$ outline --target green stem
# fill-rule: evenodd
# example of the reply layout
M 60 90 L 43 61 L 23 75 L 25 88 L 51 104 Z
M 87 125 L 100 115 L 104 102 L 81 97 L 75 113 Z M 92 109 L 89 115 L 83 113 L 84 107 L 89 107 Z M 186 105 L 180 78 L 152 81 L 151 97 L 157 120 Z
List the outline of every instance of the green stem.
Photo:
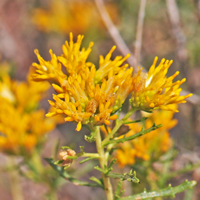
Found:
M 128 112 L 120 121 L 116 121 L 116 125 L 115 126 L 106 138 L 102 141 L 102 145 L 105 146 L 114 135 L 122 125 L 126 123 L 126 120 L 138 109 L 136 108 L 132 108 L 132 109 L 128 111 Z
M 20 180 L 19 173 L 15 170 L 17 169 L 11 169 L 10 173 L 9 171 L 10 184 L 11 182 L 10 186 L 12 195 L 12 199 L 15 200 L 22 200 L 24 199 L 22 190 Z M 9 158 L 8 162 L 11 167 L 12 168 L 16 166 L 15 162 L 14 162 L 13 158 Z
M 96 134 L 96 145 L 97 151 L 99 154 L 99 159 L 100 165 L 102 169 L 107 166 L 107 162 L 104 150 L 102 143 L 102 141 L 100 133 L 99 127 L 96 126 L 95 128 Z M 110 180 L 109 176 L 108 178 L 103 172 L 102 174 L 104 185 L 104 189 L 106 193 L 107 199 L 108 200 L 112 200 L 114 199 L 113 195 L 113 191 L 112 186 Z
M 99 158 L 99 154 L 97 153 L 80 153 L 76 154 L 76 156 L 68 156 L 68 159 L 74 159 L 74 160 L 80 157 L 88 157 L 92 159 L 93 158 Z
M 110 152 L 112 149 L 114 145 L 115 144 L 109 144 L 107 147 L 107 152 L 106 150 L 105 157 L 106 161 L 108 161 L 110 153 Z
M 32 167 L 32 168 L 36 174 L 37 175 L 41 176 L 39 175 L 43 174 L 44 170 L 44 166 L 43 166 L 40 153 L 35 150 L 32 154 L 30 160 L 30 167 Z
M 34 151 L 30 159 L 27 163 L 28 164 L 30 169 L 33 173 L 35 181 L 42 183 L 48 186 L 49 190 L 48 194 L 49 200 L 56 200 L 58 199 L 56 191 L 56 187 L 55 189 L 54 187 L 51 180 L 50 181 L 48 175 L 47 177 L 45 171 L 45 167 L 42 163 L 42 160 L 39 152 L 35 151 Z
M 89 157 L 98 158 L 99 156 L 99 154 L 97 153 L 84 153 L 79 157 Z
M 162 173 L 159 177 L 158 184 L 160 188 L 163 188 L 166 183 L 168 178 L 167 177 L 167 176 L 170 172 L 170 170 L 172 163 L 173 160 L 172 159 L 168 159 L 166 163 L 165 161 L 163 164 L 163 168 Z M 168 153 L 170 152 L 171 154 L 173 153 L 172 150 L 173 152 L 172 148 Z
M 158 191 L 148 192 L 145 191 L 142 193 L 130 196 L 119 198 L 119 200 L 139 200 L 152 198 L 159 197 L 175 197 L 176 194 L 185 191 L 187 189 L 191 189 L 196 185 L 196 181 L 187 181 L 187 180 L 179 186 L 173 187 L 170 185 L 166 188 Z
M 152 179 L 152 176 L 156 176 L 156 175 L 151 167 L 151 163 L 147 169 L 147 175 L 148 173 L 147 178 L 147 180 L 150 186 L 150 190 L 153 191 L 154 190 L 158 190 L 159 188 L 156 181 L 155 181 L 153 177 Z M 162 198 L 161 197 L 157 197 L 157 199 L 155 200 L 162 200 Z
M 58 200 L 57 194 L 55 190 L 50 190 L 49 199 L 50 200 Z M 51 188 L 50 187 L 50 189 L 51 189 Z

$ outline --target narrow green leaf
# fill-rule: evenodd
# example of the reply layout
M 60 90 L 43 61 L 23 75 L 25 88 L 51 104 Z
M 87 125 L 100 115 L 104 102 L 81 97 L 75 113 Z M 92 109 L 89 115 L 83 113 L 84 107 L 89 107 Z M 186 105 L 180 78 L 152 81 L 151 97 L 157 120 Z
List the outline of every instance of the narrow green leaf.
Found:
M 143 127 L 141 131 L 131 136 L 127 137 L 123 136 L 125 137 L 115 140 L 111 140 L 105 143 L 104 146 L 105 146 L 112 143 L 114 144 L 121 143 L 127 141 L 132 140 L 136 138 L 146 134 L 161 127 L 162 125 L 163 124 L 157 125 L 153 124 L 153 126 L 145 130 L 144 127 Z
M 120 180 L 117 186 L 115 193 L 115 199 L 118 200 L 123 194 L 125 190 L 122 190 L 122 180 Z
M 79 162 L 81 164 L 93 159 L 97 159 L 94 157 L 88 157 Z
M 124 124 L 129 124 L 133 123 L 142 122 L 146 120 L 147 119 L 149 118 L 147 117 L 142 117 L 144 118 L 140 119 L 137 120 L 124 122 Z
M 73 160 L 78 158 L 78 156 L 68 156 L 67 159 L 73 159 Z
M 105 174 L 106 174 L 106 171 L 97 166 L 95 166 L 94 169 L 95 169 Z
M 92 176 L 91 178 L 90 176 L 90 180 L 91 180 L 97 183 L 98 185 L 99 183 L 99 186 L 103 188 L 103 186 L 102 182 L 98 179 L 96 177 Z
M 112 166 L 116 163 L 117 159 L 113 159 L 109 165 L 108 168 L 112 168 Z
M 63 160 L 59 160 L 54 162 L 55 165 L 61 164 L 65 161 Z
M 71 147 L 67 146 L 62 146 L 61 149 L 71 149 Z

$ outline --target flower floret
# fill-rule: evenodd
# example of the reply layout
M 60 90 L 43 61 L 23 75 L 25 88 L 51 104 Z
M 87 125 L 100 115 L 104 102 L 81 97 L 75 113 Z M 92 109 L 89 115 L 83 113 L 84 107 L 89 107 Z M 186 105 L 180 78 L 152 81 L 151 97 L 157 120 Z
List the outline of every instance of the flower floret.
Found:
M 173 104 L 186 103 L 185 99 L 191 96 L 193 94 L 189 94 L 184 96 L 179 96 L 182 89 L 178 87 L 187 79 L 183 79 L 180 81 L 173 82 L 173 79 L 180 73 L 178 72 L 177 72 L 173 75 L 167 78 L 166 75 L 168 69 L 172 63 L 172 61 L 162 59 L 159 65 L 156 68 L 156 64 L 158 59 L 159 58 L 155 57 L 153 64 L 149 70 L 149 72 L 147 73 L 142 72 L 142 68 L 139 67 L 138 73 L 133 77 L 133 89 L 132 96 L 129 102 L 133 105 L 132 106 L 142 110 L 150 111 L 153 109 L 158 109 L 158 108 L 166 110 L 171 110 L 169 106 L 169 105 Z

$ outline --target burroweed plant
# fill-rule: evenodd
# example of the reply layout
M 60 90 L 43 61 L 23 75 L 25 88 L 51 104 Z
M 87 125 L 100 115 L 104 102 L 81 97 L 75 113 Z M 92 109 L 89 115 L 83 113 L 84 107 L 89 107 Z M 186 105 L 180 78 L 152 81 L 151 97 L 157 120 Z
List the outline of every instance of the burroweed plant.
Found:
M 85 152 L 84 147 L 80 147 L 80 152 L 78 153 L 68 147 L 64 146 L 59 154 L 61 160 L 46 159 L 53 168 L 62 176 L 73 182 L 77 185 L 94 186 L 104 189 L 108 200 L 119 199 L 145 199 L 153 197 L 171 196 L 195 185 L 195 181 L 187 181 L 176 187 L 169 186 L 164 189 L 151 192 L 145 192 L 126 197 L 122 197 L 123 192 L 121 189 L 122 181 L 130 181 L 136 183 L 140 182 L 136 176 L 136 172 L 132 170 L 122 174 L 113 172 L 112 166 L 116 161 L 114 156 L 119 143 L 124 144 L 128 141 L 132 141 L 136 145 L 138 140 L 156 129 L 159 134 L 159 128 L 163 125 L 153 123 L 149 126 L 141 125 L 137 133 L 129 131 L 128 136 L 125 131 L 119 135 L 118 131 L 124 125 L 129 124 L 129 128 L 136 123 L 143 123 L 148 117 L 137 120 L 130 120 L 131 116 L 138 110 L 148 112 L 152 112 L 159 109 L 174 112 L 178 112 L 176 104 L 185 103 L 187 98 L 193 94 L 180 96 L 180 86 L 186 79 L 179 81 L 173 81 L 179 72 L 169 77 L 166 76 L 168 69 L 173 62 L 163 59 L 157 64 L 158 59 L 156 56 L 148 73 L 142 72 L 142 68 L 138 66 L 138 72 L 133 72 L 133 68 L 127 64 L 123 64 L 128 57 L 117 56 L 114 60 L 111 59 L 112 53 L 116 47 L 112 47 L 109 53 L 104 57 L 100 56 L 98 68 L 87 60 L 93 45 L 92 41 L 87 49 L 81 47 L 83 36 L 79 35 L 74 43 L 72 33 L 70 33 L 70 41 L 63 44 L 63 54 L 57 57 L 50 49 L 51 61 L 45 61 L 36 49 L 35 52 L 39 60 L 39 64 L 33 63 L 35 70 L 32 77 L 36 82 L 49 81 L 56 92 L 53 96 L 53 101 L 49 99 L 49 104 L 53 107 L 53 111 L 46 114 L 47 117 L 61 115 L 66 122 L 73 122 L 77 123 L 76 131 L 80 131 L 83 125 L 91 131 L 91 135 L 85 135 L 85 140 L 89 142 L 95 142 L 97 152 Z M 72 161 L 80 157 L 83 157 L 82 163 L 95 159 L 99 161 L 99 165 L 93 168 L 101 172 L 102 178 L 91 177 L 91 182 L 86 182 L 80 181 L 70 176 L 66 171 Z M 129 99 L 130 109 L 126 114 L 121 117 L 121 110 L 124 103 L 127 98 Z M 112 178 L 120 180 L 115 192 L 114 190 L 111 181 Z M 136 147 L 130 156 L 134 156 L 139 157 Z M 148 161 L 151 154 L 139 155 Z M 167 146 L 163 145 L 164 152 L 169 149 L 170 143 L 168 141 Z M 105 133 L 107 134 L 100 134 L 101 125 Z M 165 142 L 170 140 L 166 134 L 165 134 Z M 119 160 L 124 156 L 119 157 L 119 150 L 116 158 Z M 148 136 L 145 142 L 148 143 Z

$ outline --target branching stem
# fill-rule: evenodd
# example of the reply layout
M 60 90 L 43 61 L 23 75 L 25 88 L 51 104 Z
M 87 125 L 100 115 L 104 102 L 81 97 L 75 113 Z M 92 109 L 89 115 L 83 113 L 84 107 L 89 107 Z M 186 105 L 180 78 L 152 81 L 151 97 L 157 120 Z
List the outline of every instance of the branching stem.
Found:
M 114 135 L 122 125 L 126 123 L 127 119 L 138 109 L 132 108 L 121 120 L 117 121 L 116 120 L 116 124 L 115 126 L 106 138 L 103 140 L 102 145 L 105 146 L 108 142 Z
M 16 169 L 12 169 L 9 173 L 9 176 L 11 184 L 10 183 L 12 195 L 13 200 L 22 200 L 24 199 L 23 194 L 23 192 L 21 186 L 20 177 L 17 170 Z M 14 160 L 15 159 L 11 158 L 10 157 L 9 162 L 10 167 L 12 167 L 16 165 Z
M 99 154 L 99 160 L 101 168 L 104 169 L 104 167 L 107 167 L 107 162 L 105 154 L 103 144 L 102 146 L 102 141 L 100 133 L 100 130 L 98 126 L 96 126 L 96 145 L 97 151 Z M 102 173 L 104 185 L 104 189 L 106 193 L 107 199 L 108 200 L 112 200 L 114 199 L 113 195 L 113 191 L 112 186 L 110 180 L 110 178 L 106 176 L 106 175 Z

